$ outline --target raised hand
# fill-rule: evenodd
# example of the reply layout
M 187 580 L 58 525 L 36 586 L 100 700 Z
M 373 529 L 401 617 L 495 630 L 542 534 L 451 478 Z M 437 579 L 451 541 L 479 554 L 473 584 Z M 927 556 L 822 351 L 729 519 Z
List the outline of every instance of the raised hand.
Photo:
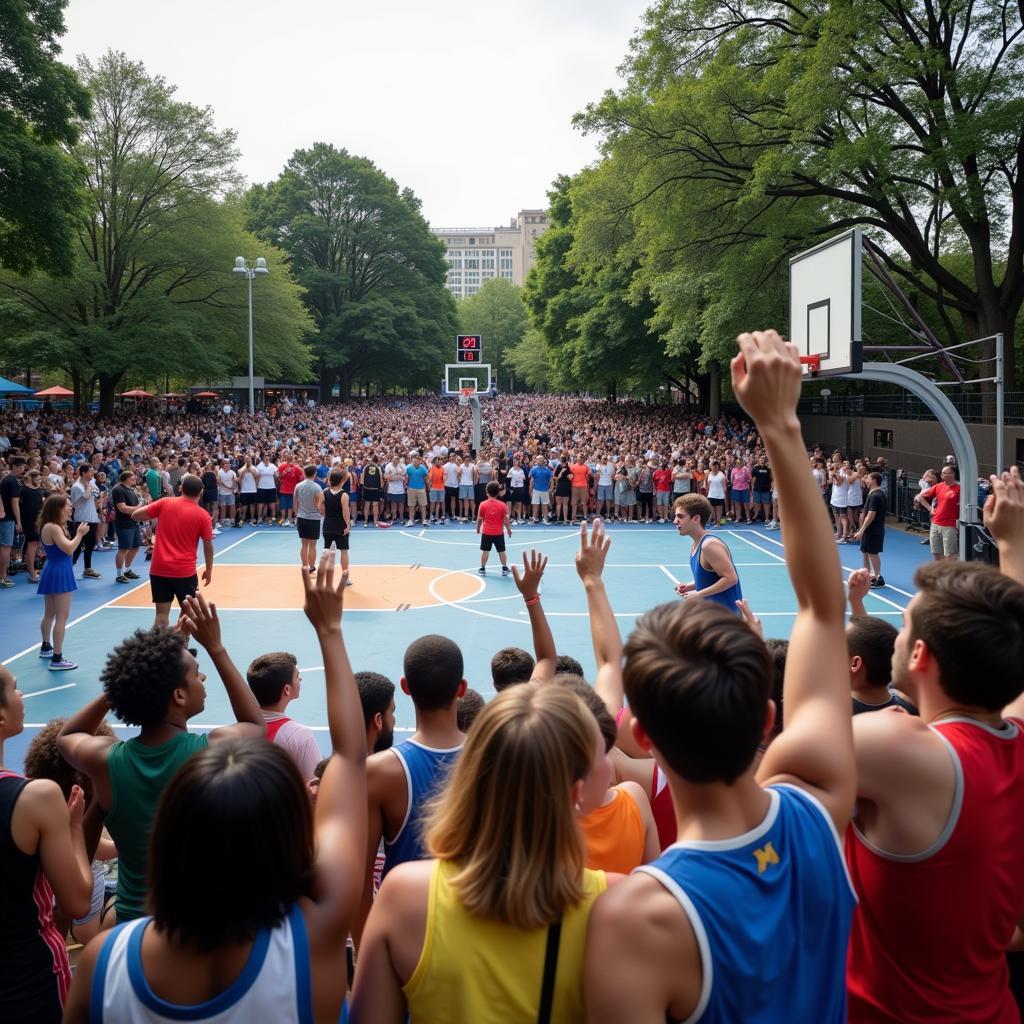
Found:
M 90 524 L 82 522 L 78 526 L 75 534 L 79 537 L 82 537 L 89 532 L 90 528 Z
M 797 346 L 784 342 L 775 330 L 745 333 L 737 336 L 740 352 L 731 362 L 732 384 L 734 392 L 744 408 L 755 421 L 760 432 L 779 426 L 800 426 L 795 415 L 801 387 L 802 373 Z
M 764 634 L 762 621 L 753 613 L 746 599 L 741 598 L 736 601 L 736 606 L 747 625 L 759 636 L 764 640 Z
M 529 600 L 537 595 L 542 577 L 548 561 L 548 557 L 538 553 L 534 548 L 527 552 L 523 551 L 523 569 L 521 573 L 517 565 L 512 565 L 512 573 L 514 581 L 518 589 L 525 599 Z
M 1000 544 L 1024 545 L 1024 484 L 1018 467 L 1014 465 L 1009 472 L 990 476 L 992 492 L 986 500 L 983 511 L 983 518 L 985 525 Z
M 307 569 L 302 569 L 304 592 L 304 613 L 318 633 L 340 631 L 340 624 L 343 611 L 345 591 L 349 574 L 343 570 L 336 587 L 334 581 L 335 573 L 336 549 L 333 545 L 330 549 L 324 551 L 320 559 L 315 582 L 311 579 Z
M 860 568 L 852 572 L 849 577 L 847 583 L 848 596 L 852 602 L 856 600 L 863 601 L 869 592 L 870 576 L 869 571 L 865 568 Z
M 81 826 L 85 807 L 84 793 L 83 788 L 77 785 L 73 785 L 67 802 L 70 820 L 71 827 Z
M 606 533 L 603 522 L 600 517 L 595 517 L 589 536 L 585 519 L 581 524 L 580 535 L 580 546 L 575 556 L 575 561 L 577 572 L 584 584 L 601 579 L 607 554 L 611 544 L 611 540 Z
M 202 594 L 198 594 L 186 598 L 183 604 L 179 621 L 184 621 L 184 628 L 196 641 L 209 652 L 222 646 L 221 635 L 221 628 L 215 604 L 207 602 Z

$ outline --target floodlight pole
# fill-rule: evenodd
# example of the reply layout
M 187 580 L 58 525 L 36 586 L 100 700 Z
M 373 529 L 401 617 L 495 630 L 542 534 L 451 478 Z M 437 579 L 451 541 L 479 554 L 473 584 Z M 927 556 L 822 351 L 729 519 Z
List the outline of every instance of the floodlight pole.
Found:
M 254 266 L 249 266 L 243 256 L 236 257 L 233 273 L 238 273 L 246 275 L 248 286 L 248 411 L 252 416 L 255 410 L 254 393 L 253 323 L 252 302 L 252 283 L 256 274 L 267 274 L 266 260 L 262 257 L 256 259 Z
M 1004 334 L 1000 332 L 995 336 L 995 348 L 996 352 L 995 363 L 996 421 L 996 475 L 1001 475 L 1005 468 L 1004 457 L 1004 407 L 1005 393 L 1004 370 Z

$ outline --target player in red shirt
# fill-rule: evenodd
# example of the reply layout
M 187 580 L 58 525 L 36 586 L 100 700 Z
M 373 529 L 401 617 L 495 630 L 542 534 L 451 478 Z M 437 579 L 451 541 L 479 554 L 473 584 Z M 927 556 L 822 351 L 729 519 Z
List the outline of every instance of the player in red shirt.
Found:
M 202 582 L 208 587 L 212 581 L 214 553 L 212 519 L 198 504 L 203 492 L 203 484 L 199 477 L 189 474 L 181 479 L 181 497 L 161 499 L 136 509 L 132 514 L 134 521 L 160 520 L 150 570 L 151 595 L 156 608 L 154 626 L 168 627 L 171 603 L 177 598 L 180 607 L 186 597 L 195 596 L 199 583 L 196 571 L 196 552 L 198 540 L 203 539 L 205 567 Z
M 960 485 L 956 479 L 956 472 L 953 466 L 947 464 L 941 471 L 941 482 L 919 493 L 915 501 L 930 512 L 931 521 L 929 540 L 932 553 L 935 561 L 956 560 L 958 556 L 958 525 L 960 506 Z
M 500 492 L 500 484 L 496 481 L 490 481 L 486 487 L 487 498 L 477 507 L 476 533 L 481 535 L 481 563 L 478 571 L 480 575 L 485 575 L 490 551 L 492 547 L 498 552 L 502 567 L 502 577 L 507 576 L 510 571 L 507 560 L 503 530 L 511 537 L 512 533 L 507 504 L 496 497 Z
M 278 475 L 280 483 L 280 524 L 286 526 L 295 526 L 294 494 L 296 487 L 304 478 L 303 468 L 289 461 L 286 455 L 285 460 L 278 465 Z
M 860 903 L 854 914 L 847 968 L 850 1024 L 926 1024 L 957 1021 L 978 1024 L 1018 1024 L 1021 1018 L 1010 989 L 1005 952 L 1018 935 L 1024 912 L 1024 875 L 1019 866 L 1024 843 L 1024 505 L 1024 485 L 1017 470 L 993 480 L 993 493 L 984 510 L 985 523 L 999 545 L 1001 571 L 983 564 L 930 563 L 917 570 L 917 593 L 908 606 L 893 657 L 893 683 L 919 706 L 920 717 L 882 711 L 853 719 L 857 766 L 857 812 L 846 834 L 846 857 Z

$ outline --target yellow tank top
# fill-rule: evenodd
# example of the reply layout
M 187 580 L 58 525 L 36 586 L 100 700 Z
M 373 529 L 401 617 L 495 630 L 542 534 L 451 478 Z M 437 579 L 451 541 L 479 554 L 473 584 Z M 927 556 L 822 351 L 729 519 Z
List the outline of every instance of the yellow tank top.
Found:
M 404 988 L 411 1024 L 535 1024 L 538 1015 L 548 929 L 524 931 L 497 922 L 474 917 L 463 908 L 450 884 L 458 866 L 449 862 L 434 861 L 431 879 L 424 944 L 417 967 Z M 585 870 L 583 880 L 584 896 L 580 903 L 563 916 L 551 1020 L 564 1024 L 584 1023 L 583 970 L 587 922 L 594 899 L 607 888 L 604 873 Z

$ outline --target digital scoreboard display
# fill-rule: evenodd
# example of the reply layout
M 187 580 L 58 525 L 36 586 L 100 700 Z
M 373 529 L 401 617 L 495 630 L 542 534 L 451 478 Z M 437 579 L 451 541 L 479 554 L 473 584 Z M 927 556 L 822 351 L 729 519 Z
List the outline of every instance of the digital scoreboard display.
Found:
M 462 363 L 481 363 L 481 339 L 479 335 L 457 335 L 457 362 Z

